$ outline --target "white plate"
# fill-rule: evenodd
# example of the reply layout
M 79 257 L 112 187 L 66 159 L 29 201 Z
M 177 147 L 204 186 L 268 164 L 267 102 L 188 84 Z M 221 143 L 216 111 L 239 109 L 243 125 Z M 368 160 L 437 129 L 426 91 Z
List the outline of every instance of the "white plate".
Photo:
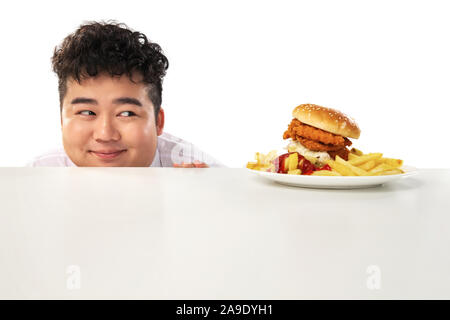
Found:
M 312 188 L 345 189 L 365 188 L 378 186 L 388 182 L 402 178 L 411 176 L 417 173 L 419 169 L 409 166 L 403 166 L 401 169 L 406 173 L 394 175 L 368 176 L 321 176 L 299 175 L 281 174 L 248 169 L 252 172 L 264 178 L 283 184 L 292 186 Z

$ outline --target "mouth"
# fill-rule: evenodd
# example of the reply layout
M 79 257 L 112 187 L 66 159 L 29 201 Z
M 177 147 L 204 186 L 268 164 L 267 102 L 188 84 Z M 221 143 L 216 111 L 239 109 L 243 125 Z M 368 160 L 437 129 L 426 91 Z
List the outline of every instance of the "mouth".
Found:
M 98 158 L 103 160 L 107 160 L 114 159 L 118 157 L 128 150 L 125 149 L 123 150 L 102 150 L 96 151 L 90 150 L 89 152 Z

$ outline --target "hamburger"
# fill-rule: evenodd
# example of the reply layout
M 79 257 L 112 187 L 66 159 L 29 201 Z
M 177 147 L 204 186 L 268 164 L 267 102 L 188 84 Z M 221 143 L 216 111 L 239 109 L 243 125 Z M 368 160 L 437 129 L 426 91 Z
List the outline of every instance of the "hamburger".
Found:
M 337 155 L 345 160 L 348 160 L 349 148 L 352 144 L 349 138 L 358 139 L 360 135 L 360 130 L 357 124 L 354 120 L 343 113 L 337 110 L 313 104 L 303 104 L 296 107 L 292 113 L 293 118 L 283 135 L 283 139 L 291 139 L 287 147 L 289 152 L 297 152 L 315 165 L 318 166 L 324 165 L 330 159 L 335 160 Z

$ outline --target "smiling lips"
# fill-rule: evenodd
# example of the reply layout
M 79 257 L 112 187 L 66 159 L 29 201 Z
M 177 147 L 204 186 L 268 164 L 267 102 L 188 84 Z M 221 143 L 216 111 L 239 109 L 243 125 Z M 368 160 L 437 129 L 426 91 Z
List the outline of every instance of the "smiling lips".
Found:
M 125 149 L 123 150 L 110 150 L 88 151 L 97 157 L 104 160 L 107 160 L 116 158 L 126 151 Z

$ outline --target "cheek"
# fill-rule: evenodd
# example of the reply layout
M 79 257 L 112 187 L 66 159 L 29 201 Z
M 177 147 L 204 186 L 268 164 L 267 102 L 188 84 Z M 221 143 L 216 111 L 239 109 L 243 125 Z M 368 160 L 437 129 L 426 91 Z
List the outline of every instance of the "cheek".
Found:
M 151 146 L 156 139 L 157 135 L 156 134 L 156 130 L 155 126 L 149 123 L 134 123 L 123 128 L 122 135 L 122 139 L 126 141 L 129 146 L 138 146 L 140 147 Z
M 88 139 L 91 133 L 91 124 L 85 121 L 77 121 L 73 119 L 64 119 L 62 129 L 63 139 L 73 145 L 83 143 Z

